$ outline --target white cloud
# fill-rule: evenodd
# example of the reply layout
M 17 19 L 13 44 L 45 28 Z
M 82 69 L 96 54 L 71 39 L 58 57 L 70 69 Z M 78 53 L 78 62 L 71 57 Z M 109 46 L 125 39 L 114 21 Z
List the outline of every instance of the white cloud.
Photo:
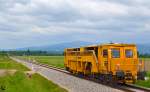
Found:
M 138 42 L 140 43 L 139 39 L 146 35 L 150 34 L 148 30 L 150 29 L 149 25 L 150 21 L 150 0 L 6 0 L 0 0 L 0 7 L 0 42 L 3 43 L 1 47 L 5 48 L 7 43 L 11 43 L 15 47 L 23 46 L 20 44 L 27 45 L 33 45 L 38 44 L 38 37 L 43 43 L 48 44 L 55 43 L 55 41 L 59 42 L 63 41 L 82 40 L 96 41 L 94 40 L 104 41 L 108 41 L 112 40 L 119 41 L 129 40 L 132 42 Z M 143 40 L 148 43 L 150 40 Z M 135 38 L 133 40 L 133 33 Z M 147 37 L 143 39 L 149 39 Z M 10 44 L 7 48 L 11 46 Z
M 94 2 L 91 0 L 86 1 L 84 0 L 76 0 L 75 2 L 71 0 L 69 2 L 73 8 L 77 9 L 77 11 L 79 11 L 82 15 L 87 16 L 92 16 L 90 15 L 95 16 L 107 16 L 112 15 L 110 16 L 117 15 L 125 15 L 129 12 L 127 12 L 128 8 L 125 6 L 120 4 L 105 2 L 104 1 L 100 2 Z

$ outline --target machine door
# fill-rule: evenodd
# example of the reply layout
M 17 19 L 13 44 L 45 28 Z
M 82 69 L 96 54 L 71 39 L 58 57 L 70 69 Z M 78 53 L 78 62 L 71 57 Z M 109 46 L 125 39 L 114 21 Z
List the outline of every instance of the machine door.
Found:
M 136 69 L 137 61 L 136 63 L 137 59 L 137 54 L 135 50 L 137 50 L 133 47 L 124 47 L 124 70 L 128 70 L 126 71 L 131 70 L 135 70 Z
M 109 66 L 108 61 L 109 56 L 108 49 L 109 48 L 102 48 L 102 65 L 101 63 L 102 67 L 102 71 L 106 73 L 108 72 L 108 64 Z
M 123 53 L 123 47 L 113 47 L 111 48 L 110 49 L 110 53 L 111 55 L 110 56 L 111 60 L 110 58 L 111 66 L 111 70 L 114 71 L 122 70 L 122 66 L 124 62 Z

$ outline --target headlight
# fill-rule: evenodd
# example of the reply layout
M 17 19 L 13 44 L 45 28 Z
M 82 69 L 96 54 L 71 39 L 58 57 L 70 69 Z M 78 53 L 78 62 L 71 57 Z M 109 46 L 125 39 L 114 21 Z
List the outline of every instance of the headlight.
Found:
M 120 64 L 116 64 L 116 70 L 119 70 L 120 68 Z
M 120 66 L 120 64 L 117 64 L 117 66 Z

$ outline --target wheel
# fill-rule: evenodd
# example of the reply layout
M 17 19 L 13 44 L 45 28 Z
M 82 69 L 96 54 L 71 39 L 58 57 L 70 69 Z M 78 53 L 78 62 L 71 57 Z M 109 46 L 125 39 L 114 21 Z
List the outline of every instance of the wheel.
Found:
M 68 71 L 69 71 L 69 67 L 65 67 L 65 70 Z

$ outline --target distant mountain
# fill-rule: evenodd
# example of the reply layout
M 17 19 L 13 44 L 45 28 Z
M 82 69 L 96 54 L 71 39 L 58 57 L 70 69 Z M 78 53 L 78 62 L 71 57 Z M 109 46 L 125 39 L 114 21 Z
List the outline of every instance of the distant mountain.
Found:
M 101 44 L 99 43 L 93 43 L 95 42 L 91 43 L 93 42 L 78 41 L 74 41 L 72 42 L 68 42 L 57 44 L 45 46 L 36 46 L 34 47 L 20 48 L 16 50 L 29 50 L 27 49 L 31 50 L 35 50 L 33 51 L 38 50 L 53 52 L 63 52 L 65 48 L 71 48 L 85 46 L 95 44 Z M 150 44 L 137 44 L 137 47 L 140 54 L 145 54 L 146 53 L 150 54 Z
M 64 51 L 65 48 L 71 48 L 83 46 L 94 44 L 91 42 L 77 41 L 72 41 L 74 42 L 69 42 L 57 44 L 45 46 L 41 46 L 37 47 L 36 46 L 34 47 L 20 48 L 16 50 L 29 50 L 27 49 L 32 50 L 36 50 L 49 51 L 59 51 L 57 52 L 62 51 L 60 52 Z

